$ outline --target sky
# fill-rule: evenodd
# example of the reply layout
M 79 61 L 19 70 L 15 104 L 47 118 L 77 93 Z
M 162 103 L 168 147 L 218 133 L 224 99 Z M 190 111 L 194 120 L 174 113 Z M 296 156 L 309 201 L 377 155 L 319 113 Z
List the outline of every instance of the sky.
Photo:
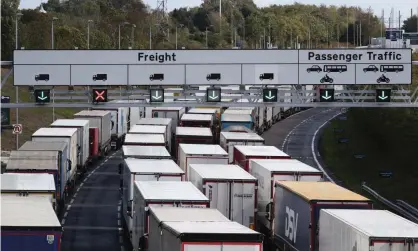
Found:
M 414 7 L 412 3 L 417 2 L 410 0 L 399 0 L 395 1 L 391 0 L 371 0 L 367 1 L 361 0 L 350 0 L 349 2 L 351 6 L 359 6 L 364 9 L 371 7 L 373 10 L 374 14 L 380 17 L 383 9 L 385 13 L 385 19 L 388 19 L 392 6 L 395 11 L 395 20 L 398 20 L 398 12 L 401 11 L 401 21 L 407 18 L 410 16 L 411 8 L 413 9 L 413 14 L 416 14 L 418 10 L 418 3 Z M 186 7 L 192 7 L 200 5 L 203 2 L 200 0 L 167 0 L 168 9 L 169 11 L 175 8 Z M 296 2 L 303 4 L 313 4 L 318 5 L 322 4 L 329 5 L 333 4 L 336 5 L 343 5 L 347 3 L 347 1 L 335 0 L 300 0 Z M 296 1 L 286 0 L 253 0 L 257 6 L 262 7 L 268 6 L 272 4 L 292 4 Z M 42 1 L 46 2 L 48 0 L 21 0 L 20 8 L 35 8 L 39 6 Z M 142 0 L 152 8 L 156 7 L 157 0 Z

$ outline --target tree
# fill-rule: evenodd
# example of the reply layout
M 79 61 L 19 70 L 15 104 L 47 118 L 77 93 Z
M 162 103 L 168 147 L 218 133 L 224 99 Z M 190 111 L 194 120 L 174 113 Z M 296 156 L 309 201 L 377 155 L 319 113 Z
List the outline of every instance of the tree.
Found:
M 418 15 L 413 15 L 415 16 L 410 17 L 404 21 L 402 28 L 406 32 L 418 32 L 417 25 L 418 25 L 417 16 Z
M 2 60 L 11 60 L 12 58 L 13 51 L 15 47 L 15 28 L 16 20 L 17 16 L 16 16 L 20 2 L 19 0 L 1 0 L 1 54 Z

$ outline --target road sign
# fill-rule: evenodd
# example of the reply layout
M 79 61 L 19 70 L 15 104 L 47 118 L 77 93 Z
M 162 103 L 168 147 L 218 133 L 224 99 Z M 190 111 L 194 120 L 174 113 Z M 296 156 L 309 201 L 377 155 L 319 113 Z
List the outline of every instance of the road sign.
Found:
M 148 85 L 284 85 L 304 85 L 333 84 L 339 85 L 366 84 L 411 84 L 411 63 L 412 53 L 411 49 L 376 49 L 296 50 L 236 50 L 229 50 L 52 50 L 14 50 L 14 57 L 15 85 L 80 85 L 84 86 L 97 85 Z
M 35 91 L 34 89 L 34 94 L 36 104 L 37 103 L 49 103 L 50 101 L 50 90 L 48 89 L 36 89 Z
M 164 89 L 162 88 L 158 88 L 156 89 L 150 89 L 150 103 L 157 103 L 164 102 Z
M 221 88 L 207 88 L 206 93 L 206 101 L 209 102 L 221 102 Z
M 108 90 L 106 89 L 92 89 L 93 101 L 93 103 L 100 103 L 107 102 L 108 100 Z
M 10 108 L 1 108 L 1 125 L 10 125 Z M 10 96 L 1 96 L 1 103 L 10 103 Z
M 390 102 L 391 100 L 391 89 L 376 89 L 376 102 Z
M 278 89 L 270 88 L 266 88 L 264 89 L 263 90 L 263 102 L 277 102 L 278 98 Z
M 334 102 L 334 89 L 320 89 L 320 99 L 319 97 L 320 102 Z
M 13 134 L 21 134 L 23 129 L 22 124 L 13 124 Z

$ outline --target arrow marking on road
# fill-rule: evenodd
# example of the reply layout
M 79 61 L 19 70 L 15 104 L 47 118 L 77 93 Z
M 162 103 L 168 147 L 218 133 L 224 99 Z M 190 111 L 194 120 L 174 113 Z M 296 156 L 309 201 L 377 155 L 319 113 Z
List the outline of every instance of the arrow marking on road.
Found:
M 322 96 L 323 99 L 327 100 L 331 98 L 331 97 L 333 97 L 328 95 L 328 91 L 325 91 L 325 96 Z
M 215 92 L 216 91 L 212 91 L 212 96 L 209 95 L 209 99 L 213 99 L 214 100 L 218 98 L 218 97 Z M 216 95 L 216 96 L 215 97 L 215 95 Z
M 271 95 L 271 89 L 269 92 L 269 96 L 264 97 L 270 100 L 276 97 Z
M 41 96 L 38 96 L 38 99 L 43 100 L 47 99 L 48 97 L 44 95 L 44 91 L 42 91 L 41 94 Z
M 155 96 L 152 96 L 152 99 L 153 97 L 156 101 L 157 100 L 162 98 L 162 96 L 159 96 L 158 91 L 155 91 Z
M 377 97 L 380 98 L 378 99 L 384 100 L 388 98 L 388 96 L 385 96 L 385 91 L 382 91 L 381 95 Z

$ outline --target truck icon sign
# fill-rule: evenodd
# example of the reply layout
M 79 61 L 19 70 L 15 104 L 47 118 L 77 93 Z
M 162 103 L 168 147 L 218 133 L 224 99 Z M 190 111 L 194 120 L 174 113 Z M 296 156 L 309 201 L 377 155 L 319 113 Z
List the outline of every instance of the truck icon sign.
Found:
M 209 74 L 208 74 L 206 78 L 208 80 L 206 81 L 215 80 L 219 81 L 221 78 L 221 74 L 219 73 L 211 73 Z
M 259 75 L 261 76 L 259 77 L 261 81 L 264 80 L 273 80 L 274 78 L 274 74 L 272 73 L 264 73 Z
M 107 79 L 107 74 L 95 74 L 97 75 L 93 75 L 93 81 L 97 81 L 99 80 L 106 81 Z
M 38 74 L 40 75 L 35 75 L 35 80 L 38 81 L 49 81 L 49 74 Z
M 149 79 L 152 81 L 156 80 L 160 80 L 160 81 L 164 80 L 164 74 L 160 73 L 155 73 L 151 75 L 150 75 Z

